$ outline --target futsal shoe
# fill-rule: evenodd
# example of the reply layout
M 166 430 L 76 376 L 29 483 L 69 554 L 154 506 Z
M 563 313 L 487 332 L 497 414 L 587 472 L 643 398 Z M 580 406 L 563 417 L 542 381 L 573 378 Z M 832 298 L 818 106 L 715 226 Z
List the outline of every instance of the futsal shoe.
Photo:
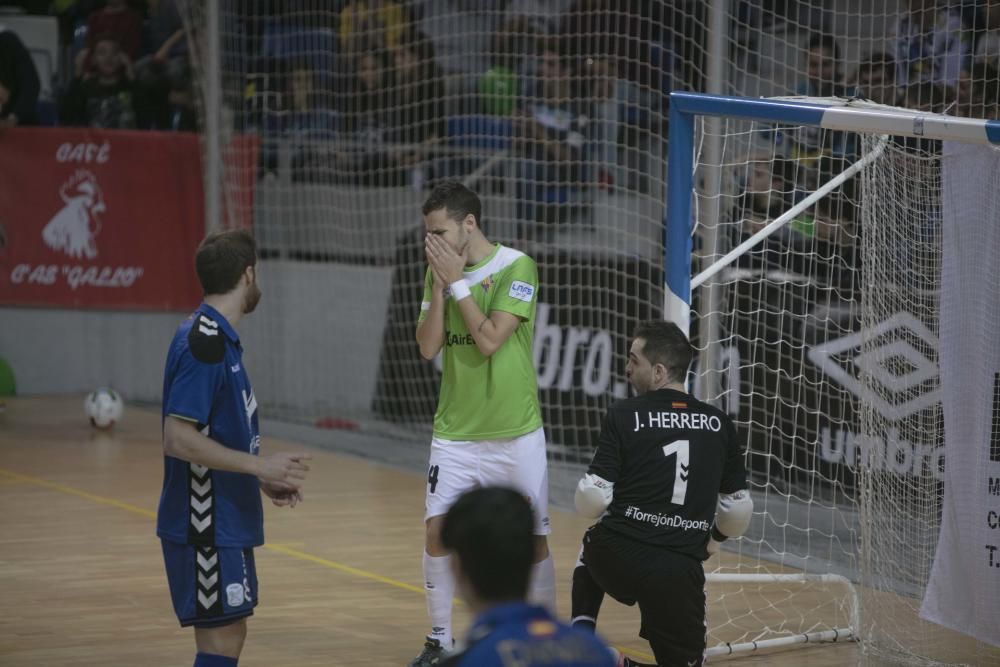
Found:
M 407 667 L 433 667 L 440 664 L 445 655 L 445 650 L 439 640 L 427 636 L 423 649 L 420 654 L 409 663 Z

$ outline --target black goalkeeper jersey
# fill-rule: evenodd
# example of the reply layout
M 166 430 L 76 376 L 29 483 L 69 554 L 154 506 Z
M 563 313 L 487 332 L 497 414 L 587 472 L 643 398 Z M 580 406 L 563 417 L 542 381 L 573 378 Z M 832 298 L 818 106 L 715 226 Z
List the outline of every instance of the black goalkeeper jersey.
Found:
M 747 489 L 747 478 L 742 449 L 732 420 L 723 412 L 680 391 L 661 389 L 614 403 L 605 418 L 595 455 L 588 472 L 615 484 L 612 503 L 600 521 L 602 526 L 647 544 L 665 547 L 699 558 L 706 557 L 705 547 L 716 509 L 718 494 Z

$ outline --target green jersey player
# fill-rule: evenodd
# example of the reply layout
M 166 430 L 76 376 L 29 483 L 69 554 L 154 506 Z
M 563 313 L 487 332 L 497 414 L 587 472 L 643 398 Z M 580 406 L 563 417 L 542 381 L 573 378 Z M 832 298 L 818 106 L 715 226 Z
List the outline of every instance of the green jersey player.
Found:
M 440 541 L 440 529 L 444 514 L 462 493 L 477 487 L 512 484 L 528 498 L 535 513 L 536 561 L 532 575 L 531 598 L 555 609 L 554 571 L 545 536 L 550 532 L 547 504 L 547 466 L 532 349 L 539 278 L 535 262 L 522 252 L 487 240 L 481 229 L 481 203 L 478 196 L 459 182 L 446 182 L 436 187 L 423 206 L 428 266 L 416 335 L 422 357 L 429 359 L 442 354 L 442 378 L 432 440 L 426 496 L 426 540 L 423 564 L 431 629 L 421 654 L 410 663 L 412 667 L 435 665 L 452 646 L 451 612 L 455 586 L 447 553 Z

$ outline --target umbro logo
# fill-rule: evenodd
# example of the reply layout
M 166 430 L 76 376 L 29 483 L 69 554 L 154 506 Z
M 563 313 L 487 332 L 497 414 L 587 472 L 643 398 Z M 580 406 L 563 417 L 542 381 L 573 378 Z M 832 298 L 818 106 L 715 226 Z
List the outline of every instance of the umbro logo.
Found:
M 231 366 L 231 372 L 236 373 L 240 372 L 241 367 L 239 363 L 235 364 L 236 365 Z
M 869 402 L 886 420 L 897 421 L 940 403 L 941 395 L 937 358 L 938 338 L 925 324 L 908 312 L 898 312 L 866 331 L 856 332 L 838 339 L 831 339 L 812 348 L 807 357 L 830 378 L 858 397 Z M 862 384 L 861 375 L 866 376 L 876 391 Z

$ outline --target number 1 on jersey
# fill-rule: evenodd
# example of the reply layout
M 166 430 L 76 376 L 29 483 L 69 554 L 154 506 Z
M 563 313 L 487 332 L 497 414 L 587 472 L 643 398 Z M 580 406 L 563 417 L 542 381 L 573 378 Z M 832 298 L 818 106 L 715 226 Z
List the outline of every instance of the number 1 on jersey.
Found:
M 683 505 L 685 501 L 689 471 L 689 440 L 678 440 L 665 445 L 662 449 L 666 457 L 676 454 L 676 461 L 671 503 L 679 505 Z

